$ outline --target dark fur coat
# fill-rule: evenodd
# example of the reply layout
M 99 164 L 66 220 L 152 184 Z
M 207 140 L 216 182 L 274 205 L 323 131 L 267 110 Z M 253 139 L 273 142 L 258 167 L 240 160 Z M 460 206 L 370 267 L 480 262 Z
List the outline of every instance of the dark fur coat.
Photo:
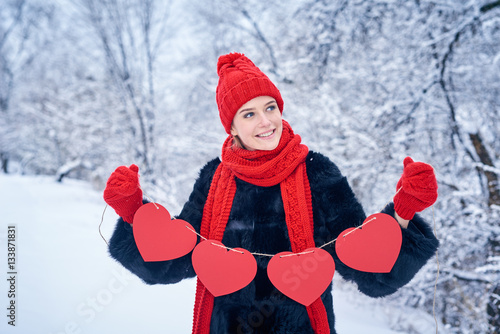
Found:
M 234 293 L 215 298 L 211 324 L 211 333 L 262 333 L 299 334 L 313 333 L 306 308 L 280 293 L 270 282 L 266 272 L 268 257 L 256 256 L 258 270 L 255 279 L 246 287 Z M 231 212 L 222 242 L 229 247 L 240 247 L 252 252 L 272 254 L 290 250 L 290 246 L 279 185 L 268 187 L 259 187 L 237 179 L 237 188 Z M 336 238 L 346 228 L 361 225 L 366 216 L 347 182 L 335 164 L 319 153 L 309 152 L 306 162 L 306 166 L 311 189 L 314 220 L 314 237 L 317 247 Z M 434 254 L 438 246 L 438 242 L 427 223 L 416 215 L 407 229 L 402 229 L 403 242 L 400 254 L 391 272 L 384 274 L 360 272 L 345 266 L 335 254 L 334 244 L 325 248 L 335 260 L 336 270 L 344 279 L 355 282 L 362 293 L 374 297 L 386 296 L 393 293 L 412 279 L 416 273 Z M 191 261 L 191 254 L 171 261 L 144 263 L 135 244 L 130 225 L 120 219 L 110 241 L 110 255 L 148 284 L 170 284 L 195 275 Z M 177 218 L 186 220 L 199 231 L 203 209 L 213 175 L 220 161 L 217 157 L 202 169 L 188 201 Z M 330 324 L 331 333 L 335 333 L 331 288 L 331 283 L 322 296 Z M 395 216 L 392 202 L 382 212 Z

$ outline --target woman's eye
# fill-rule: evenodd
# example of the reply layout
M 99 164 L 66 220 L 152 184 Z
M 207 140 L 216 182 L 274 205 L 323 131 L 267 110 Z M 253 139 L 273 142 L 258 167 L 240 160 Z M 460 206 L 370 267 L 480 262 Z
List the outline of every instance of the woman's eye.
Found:
M 268 106 L 266 110 L 268 111 L 272 111 L 276 109 L 276 106 L 274 105 L 270 105 L 272 106 Z
M 244 114 L 244 118 L 248 118 L 253 116 L 255 114 L 253 112 L 249 112 L 249 113 Z

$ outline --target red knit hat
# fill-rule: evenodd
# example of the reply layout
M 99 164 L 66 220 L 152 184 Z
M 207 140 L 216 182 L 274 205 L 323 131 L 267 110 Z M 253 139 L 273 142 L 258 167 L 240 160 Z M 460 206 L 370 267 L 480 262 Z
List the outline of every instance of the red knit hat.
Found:
M 216 92 L 216 99 L 222 124 L 229 135 L 231 126 L 234 117 L 238 109 L 244 104 L 254 98 L 261 96 L 269 96 L 274 98 L 278 105 L 279 110 L 283 113 L 283 101 L 280 92 L 267 76 L 249 59 L 244 55 L 240 53 L 230 53 L 219 57 L 217 67 L 217 72 L 219 76 L 219 80 Z

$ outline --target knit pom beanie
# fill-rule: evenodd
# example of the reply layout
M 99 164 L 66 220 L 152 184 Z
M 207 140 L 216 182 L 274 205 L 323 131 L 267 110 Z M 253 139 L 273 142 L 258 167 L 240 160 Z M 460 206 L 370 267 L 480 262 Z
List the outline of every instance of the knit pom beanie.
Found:
M 216 99 L 219 111 L 220 118 L 226 132 L 230 134 L 231 125 L 234 117 L 238 109 L 244 104 L 254 98 L 261 96 L 269 96 L 274 98 L 278 105 L 279 110 L 283 113 L 283 101 L 280 92 L 267 76 L 249 59 L 244 55 L 240 53 L 230 53 L 219 57 L 217 67 L 217 71 L 219 78 L 218 85 L 216 91 Z

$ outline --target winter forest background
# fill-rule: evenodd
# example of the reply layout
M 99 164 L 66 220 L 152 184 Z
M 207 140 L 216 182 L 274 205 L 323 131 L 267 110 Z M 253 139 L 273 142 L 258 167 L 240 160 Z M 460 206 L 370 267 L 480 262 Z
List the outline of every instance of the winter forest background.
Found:
M 246 53 L 277 85 L 285 100 L 284 116 L 309 147 L 330 157 L 348 178 L 368 214 L 378 211 L 392 198 L 405 155 L 432 164 L 437 172 L 440 196 L 433 209 L 422 213 L 435 227 L 441 243 L 435 307 L 436 315 L 452 333 L 500 333 L 500 56 L 500 1 L 490 0 L 356 0 L 333 1 L 309 0 L 280 1 L 238 0 L 200 1 L 112 0 L 3 0 L 0 6 L 0 152 L 2 173 L 51 176 L 63 183 L 66 177 L 86 180 L 101 191 L 109 174 L 119 165 L 139 164 L 144 191 L 176 214 L 190 193 L 196 174 L 206 161 L 218 155 L 225 135 L 219 120 L 215 97 L 217 57 L 231 51 Z M 388 298 L 387 302 L 423 309 L 432 314 L 437 265 L 433 259 L 404 290 Z

